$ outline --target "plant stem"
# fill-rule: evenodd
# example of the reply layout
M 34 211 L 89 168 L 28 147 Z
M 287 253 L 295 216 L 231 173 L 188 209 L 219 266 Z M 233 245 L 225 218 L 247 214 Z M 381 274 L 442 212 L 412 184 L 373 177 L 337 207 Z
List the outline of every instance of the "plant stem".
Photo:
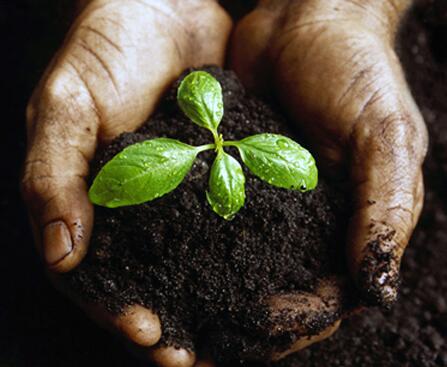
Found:
M 199 153 L 207 150 L 211 150 L 216 148 L 216 145 L 214 144 L 208 144 L 204 145 L 198 146 L 196 148 L 198 152 Z
M 239 142 L 237 141 L 224 141 L 223 144 L 223 146 L 233 146 L 237 147 Z

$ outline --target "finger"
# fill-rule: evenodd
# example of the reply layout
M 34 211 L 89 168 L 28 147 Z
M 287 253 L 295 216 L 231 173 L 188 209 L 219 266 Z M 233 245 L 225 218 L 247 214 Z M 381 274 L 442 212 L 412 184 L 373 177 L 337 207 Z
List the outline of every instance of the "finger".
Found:
M 185 349 L 165 346 L 157 346 L 161 336 L 161 327 L 159 318 L 150 310 L 138 305 L 133 305 L 126 308 L 118 315 L 111 314 L 102 307 L 97 305 L 91 305 L 82 304 L 81 307 L 86 313 L 91 318 L 102 327 L 114 334 L 125 338 L 129 351 L 138 358 L 151 361 L 159 367 L 193 367 L 195 360 L 195 354 Z
M 272 361 L 277 361 L 284 358 L 289 355 L 306 348 L 315 343 L 320 342 L 330 337 L 337 331 L 341 324 L 341 321 L 336 321 L 335 323 L 327 328 L 317 335 L 312 336 L 304 338 L 299 338 L 291 347 L 284 351 L 273 352 L 272 357 L 271 356 Z
M 344 281 L 331 278 L 319 281 L 313 293 L 299 292 L 272 296 L 267 302 L 269 308 L 270 318 L 269 316 L 270 324 L 274 327 L 269 331 L 273 346 L 275 340 L 279 340 L 287 335 L 291 336 L 292 344 L 286 347 L 272 347 L 271 358 L 274 362 L 288 355 L 319 341 L 326 339 L 336 331 L 341 323 L 340 319 L 348 312 L 350 307 L 345 294 L 348 291 Z
M 120 315 L 116 316 L 109 314 L 105 314 L 106 321 L 112 324 L 115 329 L 134 343 L 141 346 L 149 347 L 157 343 L 161 335 L 161 331 L 160 322 L 157 316 L 150 310 L 138 305 L 134 305 L 126 308 Z
M 88 160 L 92 158 L 96 143 L 96 136 L 99 118 L 90 103 L 87 90 L 78 84 L 76 96 L 67 97 L 61 83 L 68 85 L 77 85 L 75 80 L 68 75 L 56 81 L 55 89 L 59 86 L 62 90 L 47 90 L 42 96 L 41 102 L 38 108 L 30 106 L 28 113 L 29 148 L 25 164 L 22 182 L 22 191 L 36 226 L 36 242 L 41 244 L 40 251 L 48 267 L 56 271 L 67 271 L 73 268 L 85 254 L 92 226 L 93 210 L 86 194 L 87 187 L 84 178 L 88 172 Z
M 144 361 L 149 361 L 159 367 L 190 367 L 194 366 L 195 354 L 186 350 L 186 349 L 163 346 L 157 346 L 150 348 L 140 346 L 133 343 L 127 343 L 127 350 L 135 357 Z
M 160 321 L 157 315 L 150 310 L 139 305 L 132 305 L 127 307 L 118 314 L 114 314 L 106 310 L 103 306 L 83 301 L 69 290 L 63 286 L 63 283 L 59 277 L 53 274 L 49 274 L 49 278 L 55 287 L 78 305 L 86 314 L 90 318 L 100 326 L 115 335 L 126 340 L 129 351 L 137 357 L 141 359 L 151 361 L 160 367 L 193 367 L 195 360 L 195 354 L 184 349 L 171 347 L 160 346 L 156 345 L 159 341 L 162 333 Z
M 185 67 L 198 64 L 222 62 L 225 45 L 231 23 L 217 5 L 190 8 L 198 25 L 186 32 L 182 23 L 172 21 L 180 10 L 170 3 L 161 10 L 145 1 L 124 3 L 112 2 L 99 6 L 99 1 L 92 1 L 79 17 L 60 51 L 51 64 L 30 102 L 27 112 L 28 134 L 28 149 L 22 182 L 22 191 L 38 229 L 36 242 L 41 243 L 39 250 L 47 266 L 53 271 L 64 272 L 71 270 L 79 263 L 86 253 L 93 221 L 93 209 L 88 199 L 85 178 L 88 174 L 90 161 L 94 155 L 98 136 L 105 140 L 109 140 L 121 132 L 135 129 L 154 109 L 159 98 L 165 89 Z M 201 47 L 205 35 L 211 46 L 205 48 Z M 167 30 L 159 24 L 162 20 L 166 21 Z M 209 22 L 205 24 L 203 15 L 209 15 Z M 148 64 L 155 54 L 156 60 Z M 190 33 L 197 37 L 191 40 Z M 223 26 L 218 33 L 217 26 Z M 199 51 L 195 50 L 200 45 Z
M 194 366 L 195 358 L 195 353 L 182 348 L 176 348 L 174 347 L 157 345 L 151 348 L 144 347 L 133 343 L 127 343 L 127 348 L 132 355 L 139 359 L 152 362 L 159 367 L 190 367 Z
M 419 217 L 423 201 L 423 188 L 422 165 L 427 149 L 427 132 L 421 115 L 412 98 L 395 57 L 390 57 L 388 62 L 394 73 L 390 78 L 391 84 L 380 97 L 370 99 L 369 106 L 365 107 L 357 123 L 353 128 L 351 137 L 352 157 L 351 175 L 354 186 L 354 212 L 349 225 L 348 236 L 348 260 L 352 274 L 368 303 L 389 307 L 397 298 L 399 279 L 399 270 L 402 257 Z
M 186 349 L 177 348 L 170 346 L 162 346 L 158 347 L 155 347 L 149 350 L 148 355 L 151 361 L 153 361 L 157 366 L 164 367 L 193 367 L 195 363 L 196 358 L 194 353 L 186 350 Z
M 396 300 L 399 283 L 399 270 L 402 257 L 421 212 L 423 200 L 423 187 L 421 173 L 418 173 L 419 178 L 412 178 L 417 183 L 406 183 L 398 177 L 393 178 L 393 185 L 380 186 L 370 178 L 357 188 L 357 202 L 363 202 L 363 206 L 358 206 L 350 222 L 348 255 L 352 273 L 364 295 L 370 303 L 388 307 Z M 420 170 L 420 168 L 412 165 L 406 169 Z M 404 167 L 395 165 L 394 170 L 400 170 L 405 169 Z M 384 174 L 388 172 L 386 168 L 382 167 Z M 377 189 L 370 186 L 378 185 Z M 378 175 L 377 172 L 370 175 Z
M 261 94 L 268 90 L 270 86 L 269 71 L 267 48 L 269 41 L 274 33 L 278 15 L 282 7 L 279 2 L 276 2 L 269 7 L 259 4 L 256 9 L 239 21 L 232 35 L 230 43 L 230 63 L 231 69 L 235 70 L 245 87 Z
M 283 99 L 300 122 L 299 115 L 306 121 L 324 121 L 323 125 L 317 123 L 305 125 L 306 133 L 316 145 L 318 155 L 335 168 L 342 162 L 350 161 L 350 177 L 353 185 L 354 213 L 349 227 L 347 253 L 351 272 L 368 303 L 390 306 L 396 298 L 399 281 L 399 269 L 402 256 L 418 218 L 414 210 L 421 205 L 422 195 L 417 196 L 416 192 L 427 144 L 427 133 L 421 116 L 412 98 L 396 56 L 390 46 L 383 41 L 372 37 L 371 48 L 362 47 L 357 51 L 372 56 L 353 72 L 345 69 L 336 74 L 337 84 L 329 74 L 320 80 L 314 68 L 308 61 L 309 72 L 298 71 L 304 63 L 297 65 L 295 82 L 312 85 L 317 79 L 322 81 L 320 87 L 327 92 L 321 94 L 319 88 L 299 89 L 300 93 L 290 100 L 291 93 L 287 96 L 283 93 Z M 343 84 L 348 85 L 347 92 L 341 95 L 339 86 Z M 344 63 L 326 65 L 328 71 Z M 301 107 L 292 101 L 307 101 Z M 338 52 L 334 52 L 334 59 L 340 56 Z M 327 56 L 320 51 L 320 55 Z
M 94 320 L 113 333 L 123 337 L 137 346 L 144 347 L 150 347 L 156 344 L 159 340 L 161 336 L 161 328 L 159 318 L 150 310 L 139 305 L 134 305 L 126 307 L 119 315 L 115 315 L 106 311 L 105 309 L 99 306 L 87 305 L 81 306 L 87 314 Z
M 146 348 L 155 345 L 159 340 L 161 336 L 161 325 L 158 316 L 148 309 L 139 305 L 133 305 L 125 307 L 119 314 L 114 314 L 101 305 L 84 301 L 78 296 L 65 287 L 61 278 L 53 273 L 48 273 L 48 277 L 55 288 L 70 299 L 82 309 L 86 314 L 90 318 L 101 327 L 118 336 L 124 338 L 133 345 Z
M 313 293 L 303 292 L 299 292 L 275 295 L 266 300 L 269 311 L 269 322 L 267 331 L 273 338 L 277 338 L 287 333 L 291 333 L 299 337 L 307 337 L 313 335 L 317 335 L 332 325 L 342 317 L 347 306 L 347 299 L 342 289 L 344 286 L 341 281 L 334 278 L 320 280 Z

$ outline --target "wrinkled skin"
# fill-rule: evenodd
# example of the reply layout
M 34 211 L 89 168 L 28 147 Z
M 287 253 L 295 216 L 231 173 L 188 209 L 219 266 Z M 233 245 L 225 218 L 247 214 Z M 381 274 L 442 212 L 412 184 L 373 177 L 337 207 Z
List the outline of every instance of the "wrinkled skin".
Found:
M 298 123 L 310 142 L 319 162 L 329 174 L 347 173 L 350 178 L 355 209 L 350 225 L 347 255 L 352 277 L 369 304 L 390 305 L 396 298 L 400 260 L 421 211 L 423 192 L 421 165 L 426 152 L 427 136 L 422 118 L 412 98 L 393 48 L 393 42 L 399 21 L 410 4 L 410 0 L 269 0 L 260 2 L 256 8 L 236 25 L 230 44 L 229 63 L 247 86 L 261 90 L 273 90 L 291 118 Z M 87 198 L 85 177 L 98 144 L 108 141 L 122 132 L 136 129 L 153 111 L 164 90 L 187 67 L 214 64 L 222 65 L 233 25 L 230 16 L 213 0 L 89 0 L 79 2 L 80 13 L 64 43 L 47 70 L 31 99 L 27 113 L 28 129 L 28 150 L 22 184 L 23 193 L 29 207 L 38 249 L 57 288 L 67 293 L 56 274 L 69 271 L 81 261 L 86 252 L 93 223 L 93 209 Z M 272 359 L 276 360 L 331 335 L 338 326 L 340 286 L 337 281 L 326 280 L 311 294 L 280 295 L 267 300 L 272 316 L 287 313 L 300 316 L 301 324 L 279 319 L 273 333 L 286 328 L 300 336 L 289 350 L 272 350 Z M 136 353 L 160 366 L 213 366 L 212 361 L 197 361 L 194 352 L 156 346 L 162 332 L 158 316 L 136 304 L 119 316 L 111 315 L 99 306 L 87 305 L 71 297 L 99 324 L 122 336 Z M 326 318 L 317 335 L 310 327 L 322 314 Z
M 370 302 L 385 305 L 391 304 L 396 298 L 400 260 L 419 216 L 423 199 L 423 186 L 421 165 L 426 152 L 427 136 L 425 125 L 406 84 L 401 67 L 393 49 L 395 35 L 401 16 L 411 2 L 402 0 L 315 0 L 311 1 L 291 1 L 285 6 L 278 6 L 278 2 L 265 1 L 239 24 L 234 36 L 232 65 L 247 85 L 255 86 L 258 82 L 256 75 L 268 75 L 262 87 L 274 89 L 285 109 L 296 120 L 312 143 L 320 161 L 330 173 L 345 168 L 350 175 L 355 209 L 351 221 L 347 256 L 353 277 Z M 377 257 L 387 257 L 385 263 Z

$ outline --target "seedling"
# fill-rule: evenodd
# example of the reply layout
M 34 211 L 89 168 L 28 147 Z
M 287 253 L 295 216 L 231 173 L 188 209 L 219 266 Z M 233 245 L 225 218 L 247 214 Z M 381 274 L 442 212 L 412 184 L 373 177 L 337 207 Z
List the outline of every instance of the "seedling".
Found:
M 218 129 L 224 113 L 222 90 L 218 81 L 208 73 L 196 70 L 185 77 L 178 88 L 177 99 L 180 108 L 195 124 L 210 131 L 214 139 L 214 143 L 198 146 L 192 146 L 170 138 L 156 138 L 128 146 L 105 164 L 95 179 L 89 191 L 89 197 L 92 203 L 111 208 L 139 204 L 156 199 L 174 190 L 183 180 L 191 168 L 198 154 L 207 150 L 214 150 L 216 154 L 209 178 L 209 188 L 206 194 L 207 200 L 213 210 L 220 216 L 227 220 L 232 219 L 245 203 L 245 177 L 241 166 L 237 160 L 225 152 L 225 147 L 237 147 L 243 162 L 254 175 L 274 186 L 304 192 L 315 188 L 318 180 L 318 173 L 314 158 L 308 151 L 291 139 L 282 135 L 266 133 L 250 136 L 238 141 L 225 141 Z

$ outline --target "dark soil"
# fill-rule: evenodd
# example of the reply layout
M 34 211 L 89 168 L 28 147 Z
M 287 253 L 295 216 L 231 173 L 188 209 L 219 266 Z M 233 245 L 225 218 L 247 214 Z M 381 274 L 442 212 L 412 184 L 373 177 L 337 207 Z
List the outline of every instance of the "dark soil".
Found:
M 0 26 L 3 30 L 1 87 L 8 91 L 2 107 L 0 158 L 2 173 L 0 177 L 0 231 L 2 235 L 2 253 L 0 260 L 0 365 L 7 367 L 75 367 L 95 365 L 113 367 L 148 367 L 147 363 L 132 358 L 122 344 L 88 320 L 74 304 L 58 294 L 46 281 L 33 246 L 25 209 L 18 194 L 19 169 L 25 152 L 24 111 L 27 100 L 50 58 L 58 47 L 70 23 L 70 19 L 62 15 L 72 0 L 18 0 L 0 2 Z M 371 310 L 344 322 L 339 332 L 329 340 L 301 352 L 278 365 L 282 367 L 376 366 L 431 367 L 447 366 L 447 200 L 445 195 L 447 184 L 447 66 L 446 53 L 447 25 L 445 0 L 424 0 L 410 16 L 402 34 L 400 43 L 401 55 L 412 90 L 428 125 L 431 143 L 425 167 L 426 200 L 422 218 L 404 258 L 400 300 L 390 312 Z
M 95 227 L 88 256 L 77 271 L 70 275 L 71 286 L 83 297 L 105 305 L 112 311 L 120 311 L 124 305 L 139 303 L 154 309 L 161 318 L 164 344 L 193 348 L 201 337 L 213 333 L 212 344 L 216 358 L 228 360 L 253 354 L 262 360 L 268 357 L 270 344 L 276 342 L 270 337 L 269 316 L 266 308 L 259 306 L 266 297 L 278 293 L 298 291 L 312 291 L 318 278 L 345 272 L 341 246 L 346 226 L 342 219 L 349 215 L 342 195 L 321 181 L 315 191 L 305 193 L 274 188 L 255 177 L 246 169 L 246 204 L 232 221 L 226 221 L 215 214 L 208 205 L 205 194 L 214 152 L 201 155 L 183 183 L 173 192 L 146 204 L 116 209 L 97 208 L 95 215 Z M 220 80 L 224 93 L 225 116 L 219 128 L 226 140 L 236 140 L 259 132 L 271 132 L 292 135 L 284 119 L 264 103 L 246 94 L 234 73 L 214 68 L 207 68 Z M 211 134 L 188 120 L 177 106 L 175 97 L 178 83 L 174 83 L 155 115 L 136 133 L 123 134 L 101 151 L 93 165 L 98 169 L 126 146 L 145 139 L 166 136 L 194 145 L 206 144 L 212 141 Z M 339 315 L 335 314 L 322 324 L 314 325 L 312 332 L 318 332 Z M 294 340 L 292 335 L 281 335 L 281 344 Z M 253 343 L 259 332 L 264 335 L 260 342 Z M 234 149 L 233 155 L 239 157 Z

